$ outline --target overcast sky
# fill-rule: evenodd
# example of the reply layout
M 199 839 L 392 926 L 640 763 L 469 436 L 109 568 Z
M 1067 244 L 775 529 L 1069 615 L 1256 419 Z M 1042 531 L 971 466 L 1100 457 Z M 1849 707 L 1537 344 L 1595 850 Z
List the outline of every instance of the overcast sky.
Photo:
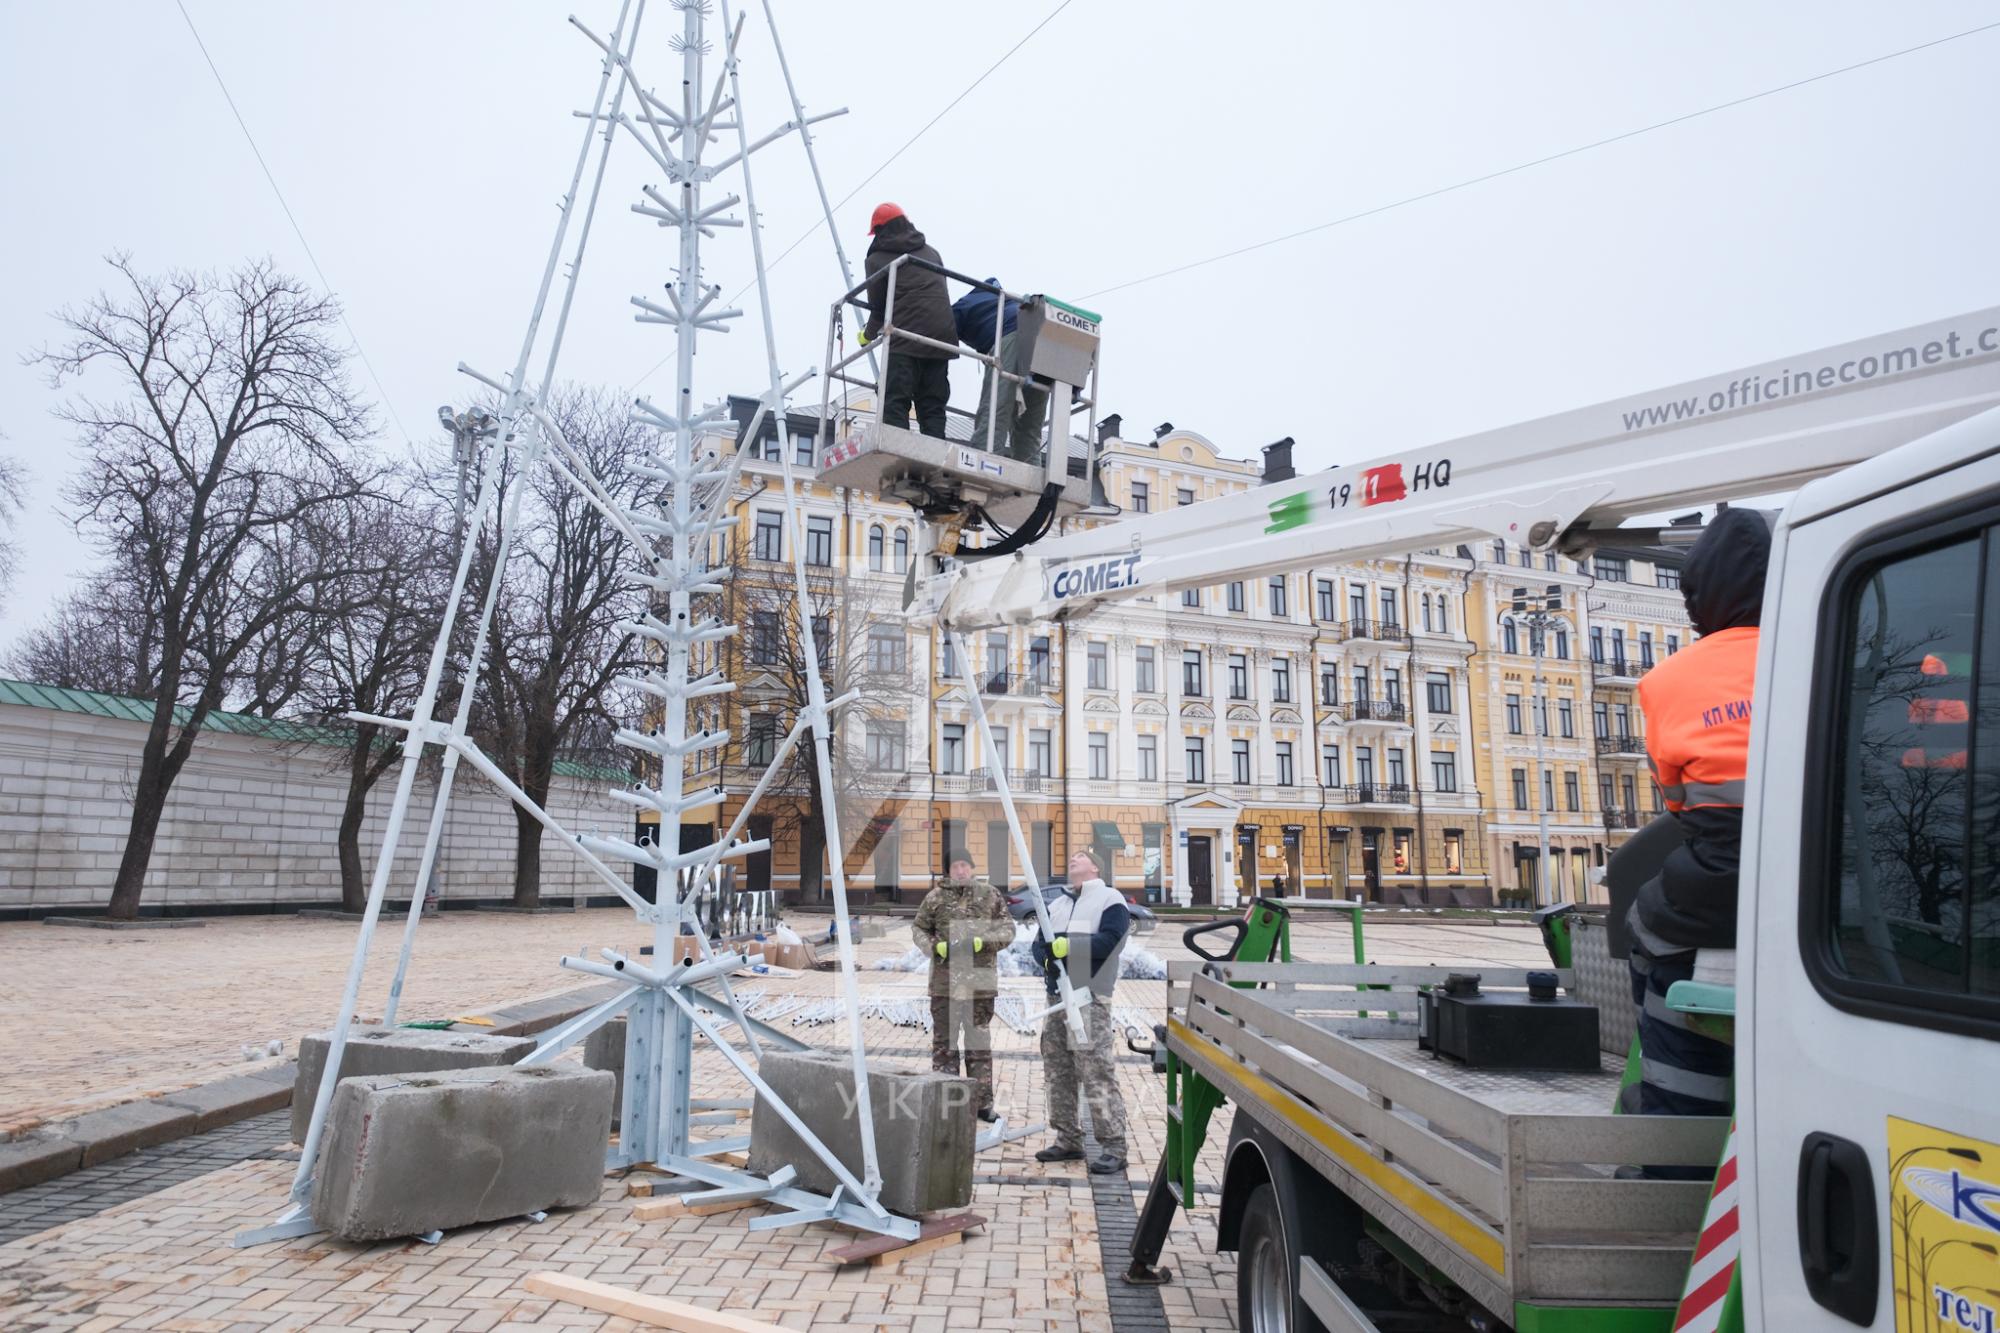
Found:
M 1363 5 L 1300 0 L 1235 7 L 1183 0 L 1070 0 L 1043 29 L 836 214 L 857 264 L 872 206 L 900 202 L 952 266 L 1075 299 L 1104 313 L 1104 401 L 1139 435 L 1162 420 L 1201 431 L 1238 457 L 1291 434 L 1308 469 L 1520 420 L 2000 302 L 1991 92 L 2000 30 L 1986 32 L 1158 281 L 1106 292 L 1145 275 L 1999 20 L 1997 3 Z M 559 3 L 185 2 L 374 368 L 356 379 L 385 405 L 383 447 L 435 430 L 435 407 L 471 396 L 456 362 L 503 371 L 516 351 L 597 70 Z M 0 5 L 1 214 L 0 430 L 35 472 L 27 567 L 0 617 L 0 649 L 41 616 L 93 557 L 61 514 L 60 483 L 81 461 L 50 411 L 57 398 L 20 358 L 55 335 L 51 312 L 102 287 L 104 254 L 127 249 L 144 269 L 227 267 L 258 254 L 311 278 L 311 266 L 172 2 Z M 817 137 L 830 191 L 838 201 L 1058 6 L 1056 1 L 774 0 L 807 110 L 852 109 Z M 569 378 L 663 393 L 670 334 L 631 322 L 628 295 L 655 293 L 671 275 L 671 236 L 626 209 L 658 174 L 629 142 L 617 148 L 563 363 Z M 839 272 L 823 231 L 773 271 L 785 369 L 818 364 Z M 789 141 L 759 154 L 757 184 L 773 255 L 819 220 L 802 153 Z M 697 392 L 761 391 L 762 341 L 749 325 L 702 345 Z M 759 8 L 745 36 L 744 93 L 753 134 L 790 114 Z M 638 60 L 649 83 L 673 86 L 678 14 L 653 0 Z M 707 254 L 708 276 L 734 294 L 751 276 L 743 232 L 726 232 Z M 608 33 L 617 0 L 572 0 L 579 18 Z

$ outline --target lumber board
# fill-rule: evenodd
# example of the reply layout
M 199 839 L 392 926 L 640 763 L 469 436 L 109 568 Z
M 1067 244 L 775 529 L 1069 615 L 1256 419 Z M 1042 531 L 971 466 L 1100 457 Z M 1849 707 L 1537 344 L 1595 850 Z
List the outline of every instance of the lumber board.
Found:
M 962 1213 L 925 1221 L 916 1240 L 908 1241 L 889 1236 L 877 1236 L 828 1251 L 828 1256 L 841 1265 L 855 1264 L 888 1265 L 932 1251 L 961 1243 L 966 1232 L 983 1226 L 988 1219 L 975 1213 Z
M 531 1293 L 683 1333 L 786 1333 L 780 1325 L 752 1319 L 555 1272 L 539 1272 L 525 1278 L 522 1285 Z
M 681 1215 L 708 1216 L 747 1208 L 766 1202 L 759 1197 L 725 1201 L 689 1202 L 684 1195 L 670 1195 L 636 1202 L 631 1211 L 635 1220 L 645 1222 Z

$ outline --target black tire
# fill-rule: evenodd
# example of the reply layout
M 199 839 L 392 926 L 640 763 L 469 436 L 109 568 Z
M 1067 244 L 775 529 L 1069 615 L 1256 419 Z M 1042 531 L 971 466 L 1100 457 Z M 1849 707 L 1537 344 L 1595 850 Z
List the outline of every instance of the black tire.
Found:
M 1304 1333 L 1297 1319 L 1296 1285 L 1297 1251 L 1290 1238 L 1278 1192 L 1267 1182 L 1254 1188 L 1244 1206 L 1238 1249 L 1238 1333 Z

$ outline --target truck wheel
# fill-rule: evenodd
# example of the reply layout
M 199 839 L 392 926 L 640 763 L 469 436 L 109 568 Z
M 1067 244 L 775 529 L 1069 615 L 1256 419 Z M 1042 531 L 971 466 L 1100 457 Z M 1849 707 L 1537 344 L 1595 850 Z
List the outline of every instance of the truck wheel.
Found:
M 1238 1250 L 1238 1329 L 1243 1333 L 1293 1333 L 1294 1293 L 1296 1273 L 1294 1251 L 1286 1234 L 1284 1214 L 1275 1188 L 1268 1183 L 1257 1186 L 1247 1199 L 1243 1213 Z

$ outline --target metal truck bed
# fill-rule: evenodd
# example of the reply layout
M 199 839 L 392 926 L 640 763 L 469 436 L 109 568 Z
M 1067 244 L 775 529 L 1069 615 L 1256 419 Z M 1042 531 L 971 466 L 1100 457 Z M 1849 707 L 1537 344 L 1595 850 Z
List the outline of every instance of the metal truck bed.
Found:
M 1617 1165 L 1714 1165 L 1727 1132 L 1727 1119 L 1637 1117 L 1610 1114 L 1620 1077 L 1614 1066 L 1590 1074 L 1469 1070 L 1416 1049 L 1417 989 L 1442 985 L 1448 969 L 1295 963 L 1222 964 L 1204 969 L 1170 994 L 1169 1050 L 1279 1137 L 1373 1217 L 1495 1313 L 1510 1318 L 1516 1300 L 1542 1305 L 1673 1304 L 1679 1297 L 1710 1186 L 1705 1182 L 1614 1179 Z M 1457 967 L 1480 974 L 1483 989 L 1524 988 L 1526 969 Z

